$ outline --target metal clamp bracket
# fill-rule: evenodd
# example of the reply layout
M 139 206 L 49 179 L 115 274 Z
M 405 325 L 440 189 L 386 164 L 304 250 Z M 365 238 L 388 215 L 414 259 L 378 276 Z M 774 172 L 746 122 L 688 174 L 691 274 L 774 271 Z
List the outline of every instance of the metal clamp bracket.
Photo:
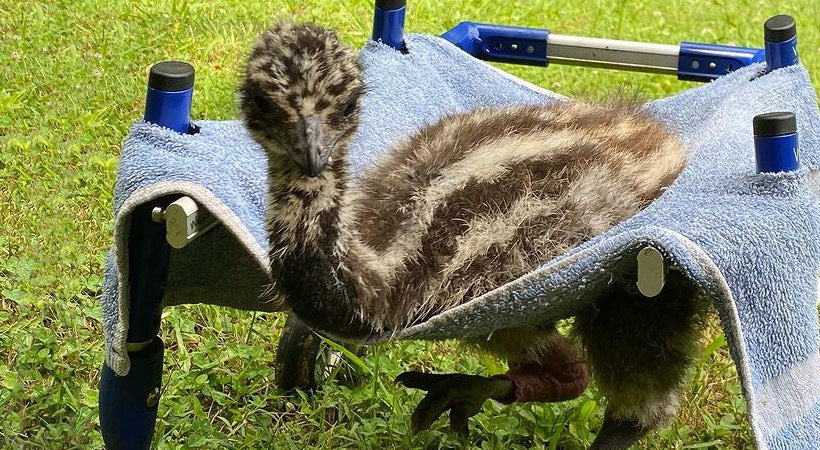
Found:
M 637 286 L 640 293 L 647 297 L 651 298 L 657 296 L 662 290 L 664 286 L 667 268 L 663 256 L 657 249 L 648 246 L 641 250 L 637 256 Z
M 152 219 L 156 222 L 165 222 L 166 228 L 166 239 L 169 245 L 176 249 L 181 249 L 212 229 L 220 223 L 205 209 L 201 208 L 191 197 L 183 196 L 173 202 L 165 209 L 155 208 L 152 212 Z
M 759 62 L 766 61 L 765 49 L 685 42 L 681 42 L 677 70 L 678 78 L 682 80 L 699 81 L 708 81 L 729 73 L 737 69 Z
M 440 36 L 444 39 L 450 41 L 464 51 L 479 59 L 491 61 L 540 66 L 547 66 L 547 39 L 550 34 L 549 30 L 532 28 L 486 24 L 471 22 L 461 22 L 457 26 Z

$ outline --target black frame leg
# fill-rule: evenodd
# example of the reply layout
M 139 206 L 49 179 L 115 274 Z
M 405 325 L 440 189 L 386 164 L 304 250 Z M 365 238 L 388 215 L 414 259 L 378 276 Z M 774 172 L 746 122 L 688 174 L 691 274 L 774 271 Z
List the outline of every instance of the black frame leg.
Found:
M 129 329 L 127 341 L 131 369 L 125 377 L 119 377 L 104 363 L 100 385 L 99 408 L 101 430 L 106 447 L 110 449 L 149 449 L 152 440 L 161 390 L 163 358 L 163 343 L 157 335 L 159 331 L 163 297 L 168 269 L 169 249 L 165 239 L 165 225 L 151 221 L 151 211 L 155 206 L 166 207 L 168 202 L 138 206 L 132 215 L 129 243 L 129 268 L 130 300 Z

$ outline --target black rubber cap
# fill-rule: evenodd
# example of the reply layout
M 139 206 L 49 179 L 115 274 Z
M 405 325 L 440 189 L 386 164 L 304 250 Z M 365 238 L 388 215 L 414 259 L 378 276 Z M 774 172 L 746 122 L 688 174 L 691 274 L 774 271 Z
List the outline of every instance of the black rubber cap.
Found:
M 376 0 L 376 7 L 383 10 L 396 10 L 406 6 L 406 0 Z
M 193 87 L 195 74 L 194 67 L 186 62 L 174 61 L 165 61 L 153 65 L 150 70 L 148 84 L 150 88 L 163 91 L 181 91 L 189 89 Z
M 794 18 L 788 15 L 776 15 L 767 20 L 764 25 L 764 36 L 766 41 L 771 42 L 783 42 L 793 38 L 796 34 L 796 23 Z
M 758 115 L 754 117 L 753 122 L 754 135 L 760 137 L 779 136 L 797 132 L 796 116 L 791 112 L 772 112 Z

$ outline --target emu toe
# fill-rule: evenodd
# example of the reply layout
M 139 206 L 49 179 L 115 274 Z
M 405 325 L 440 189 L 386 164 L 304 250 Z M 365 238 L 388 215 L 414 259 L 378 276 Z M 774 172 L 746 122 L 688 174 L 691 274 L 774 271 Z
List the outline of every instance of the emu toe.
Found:
M 464 435 L 468 434 L 468 419 L 479 412 L 485 401 L 489 399 L 498 399 L 508 397 L 513 391 L 512 383 L 508 379 L 461 374 L 437 374 L 409 371 L 399 375 L 395 381 L 401 383 L 407 387 L 427 391 L 427 393 L 415 409 L 411 419 L 413 433 L 429 428 L 445 411 L 450 410 L 450 428 L 457 433 Z

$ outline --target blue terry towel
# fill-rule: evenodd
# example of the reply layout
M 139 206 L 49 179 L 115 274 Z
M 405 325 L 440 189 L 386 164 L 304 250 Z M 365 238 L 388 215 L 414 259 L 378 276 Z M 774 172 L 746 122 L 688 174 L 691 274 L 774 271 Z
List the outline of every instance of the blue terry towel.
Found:
M 689 164 L 676 182 L 657 200 L 640 214 L 509 284 L 394 335 L 374 339 L 444 339 L 486 334 L 500 328 L 569 315 L 605 289 L 611 277 L 626 273 L 638 250 L 650 244 L 709 294 L 717 305 L 748 403 L 753 431 L 758 448 L 816 448 L 820 440 L 820 363 L 817 306 L 820 259 L 820 211 L 816 194 L 820 185 L 820 120 L 814 91 L 804 68 L 799 65 L 765 74 L 760 64 L 739 70 L 703 87 L 647 104 L 646 108 L 682 137 L 690 152 Z M 108 365 L 121 376 L 130 370 L 125 344 L 128 322 L 128 237 L 131 211 L 138 205 L 175 192 L 191 196 L 225 224 L 182 250 L 172 251 L 164 304 L 203 302 L 249 309 L 270 310 L 258 297 L 268 273 L 264 224 L 265 163 L 263 154 L 238 122 L 201 122 L 202 133 L 190 137 L 148 124 L 135 124 L 124 146 L 114 197 L 116 220 L 113 247 L 109 256 L 102 300 Z M 350 151 L 354 170 L 361 171 L 396 140 L 445 114 L 491 104 L 552 102 L 563 97 L 528 84 L 473 59 L 438 37 L 408 36 L 409 55 L 402 55 L 378 43 L 369 43 L 361 52 L 368 91 L 363 103 L 364 118 Z M 799 120 L 801 170 L 793 173 L 755 175 L 751 124 L 753 115 L 778 110 L 794 111 Z

